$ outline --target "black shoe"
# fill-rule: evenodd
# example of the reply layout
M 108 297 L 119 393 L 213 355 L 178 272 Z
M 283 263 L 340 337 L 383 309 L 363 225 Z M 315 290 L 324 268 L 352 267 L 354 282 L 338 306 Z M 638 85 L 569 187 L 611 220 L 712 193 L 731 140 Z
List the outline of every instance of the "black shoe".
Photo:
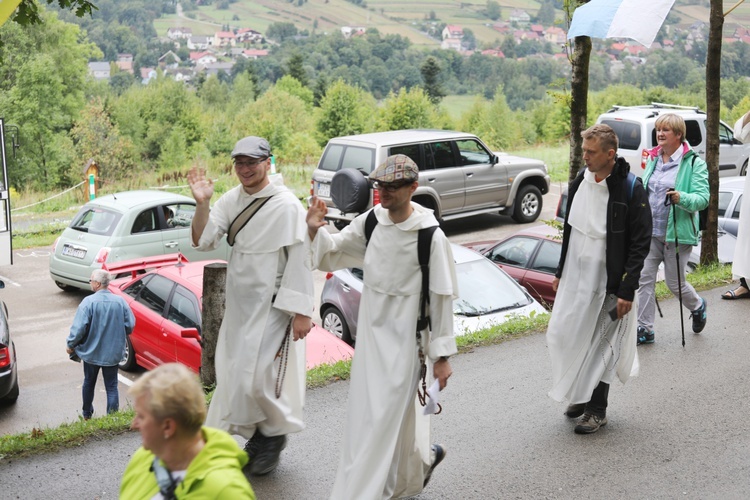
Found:
M 701 298 L 702 303 L 700 307 L 694 311 L 692 311 L 690 315 L 692 319 L 693 323 L 692 328 L 695 333 L 700 333 L 705 327 L 707 319 L 707 304 L 705 299 Z
M 250 459 L 248 472 L 252 475 L 264 475 L 269 473 L 275 469 L 278 465 L 280 460 L 280 454 L 287 444 L 287 440 L 285 435 L 275 436 L 264 436 L 257 430 L 253 438 L 258 434 L 258 446 L 256 449 L 251 444 L 253 455 Z
M 251 439 L 247 441 L 244 447 L 244 451 L 247 453 L 249 460 L 248 464 L 251 463 L 261 450 L 262 448 L 262 443 L 264 443 L 265 438 L 259 430 L 256 430 Z
M 638 326 L 637 331 L 637 345 L 646 344 L 651 344 L 655 342 L 655 333 L 653 330 L 649 331 L 644 326 Z
M 569 404 L 565 412 L 565 416 L 572 418 L 577 418 L 583 415 L 586 403 L 582 403 L 578 404 Z
M 441 462 L 444 458 L 447 452 L 443 446 L 438 444 L 432 444 L 432 450 L 435 454 L 432 464 L 426 474 L 424 479 L 423 488 L 426 487 L 431 478 L 431 476 L 434 470 Z

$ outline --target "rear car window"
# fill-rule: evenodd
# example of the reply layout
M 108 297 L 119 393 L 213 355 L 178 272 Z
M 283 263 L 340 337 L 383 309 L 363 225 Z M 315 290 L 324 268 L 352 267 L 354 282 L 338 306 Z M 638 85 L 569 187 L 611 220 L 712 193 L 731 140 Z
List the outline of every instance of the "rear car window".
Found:
M 121 213 L 98 207 L 84 207 L 73 219 L 69 227 L 76 230 L 92 234 L 103 235 L 111 235 L 122 217 Z
M 374 168 L 375 149 L 356 146 L 349 146 L 337 144 L 329 144 L 322 157 L 318 168 L 322 170 L 333 171 L 337 171 L 343 168 L 347 168 L 358 169 L 370 173 Z
M 641 127 L 639 123 L 635 122 L 629 122 L 620 120 L 608 119 L 610 120 L 604 119 L 600 123 L 608 125 L 615 131 L 619 141 L 619 148 L 629 150 L 638 150 L 641 146 Z
M 719 192 L 718 207 L 718 217 L 725 217 L 726 212 L 733 197 L 733 193 L 724 191 L 726 192 Z
M 404 145 L 396 146 L 389 148 L 388 152 L 388 156 L 400 154 L 406 155 L 416 163 L 420 171 L 425 170 L 424 162 L 420 152 L 421 144 L 411 144 L 409 145 Z

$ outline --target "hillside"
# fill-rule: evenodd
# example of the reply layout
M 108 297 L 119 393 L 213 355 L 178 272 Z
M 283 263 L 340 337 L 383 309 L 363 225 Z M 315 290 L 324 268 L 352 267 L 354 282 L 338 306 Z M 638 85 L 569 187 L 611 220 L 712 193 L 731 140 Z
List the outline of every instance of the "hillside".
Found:
M 430 28 L 442 24 L 455 24 L 472 30 L 479 42 L 492 45 L 503 36 L 492 28 L 493 21 L 485 15 L 487 0 L 414 0 L 407 2 L 392 0 L 362 0 L 364 7 L 345 0 L 238 0 L 222 10 L 216 8 L 219 2 L 184 13 L 182 18 L 177 15 L 165 16 L 155 22 L 157 32 L 164 36 L 169 27 L 189 27 L 195 35 L 211 35 L 224 24 L 237 28 L 248 27 L 264 33 L 269 25 L 276 22 L 291 22 L 300 30 L 311 32 L 331 32 L 346 26 L 374 27 L 384 34 L 398 34 L 409 38 L 415 45 L 438 46 L 440 42 L 424 33 Z M 707 22 L 709 13 L 707 1 L 697 4 L 678 0 L 668 21 L 684 26 L 700 21 Z M 524 9 L 531 17 L 535 16 L 541 4 L 535 0 L 499 0 L 502 20 L 507 21 L 514 9 Z M 725 31 L 729 33 L 737 26 L 750 27 L 750 2 L 741 4 L 726 20 Z M 558 24 L 563 18 L 563 12 L 558 10 L 556 14 Z M 731 7 L 732 3 L 727 1 L 724 6 L 725 10 Z M 674 14 L 679 16 L 679 20 L 673 19 Z

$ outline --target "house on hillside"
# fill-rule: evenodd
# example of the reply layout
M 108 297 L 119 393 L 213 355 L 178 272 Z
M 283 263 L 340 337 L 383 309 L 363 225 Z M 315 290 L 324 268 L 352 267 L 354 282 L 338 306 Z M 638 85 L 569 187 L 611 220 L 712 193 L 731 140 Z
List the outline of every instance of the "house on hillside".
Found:
M 236 36 L 234 33 L 225 31 L 216 32 L 213 38 L 213 45 L 217 47 L 234 47 L 236 44 Z
M 503 21 L 499 20 L 492 25 L 492 28 L 502 34 L 506 34 L 511 31 L 512 27 L 511 29 L 510 23 Z
M 462 43 L 461 39 L 455 38 L 445 38 L 441 43 L 441 49 L 448 50 L 455 50 L 460 52 L 462 49 Z
M 262 49 L 245 49 L 242 54 L 245 58 L 256 60 L 260 58 L 268 56 L 268 50 Z
M 130 74 L 134 74 L 133 55 L 128 53 L 122 53 L 118 55 L 115 64 L 120 70 L 126 72 Z
M 190 63 L 194 65 L 204 65 L 218 62 L 216 56 L 210 52 L 204 51 L 202 52 L 190 52 L 189 56 L 190 58 Z
M 166 68 L 174 68 L 178 67 L 179 63 L 181 62 L 181 58 L 175 53 L 171 50 L 169 50 L 158 59 L 158 66 L 163 69 Z
M 205 72 L 206 76 L 216 75 L 220 72 L 223 72 L 230 76 L 233 67 L 235 63 L 233 62 L 216 62 L 204 65 L 196 66 L 196 72 Z
M 105 61 L 100 62 L 92 62 L 88 63 L 89 73 L 95 80 L 108 80 L 111 75 L 110 63 Z
M 362 26 L 342 26 L 340 30 L 344 38 L 350 38 L 356 36 L 364 35 L 366 31 L 366 28 Z
M 255 30 L 248 28 L 242 28 L 237 31 L 236 36 L 236 43 L 263 43 L 263 35 L 259 32 Z
M 164 74 L 169 77 L 174 79 L 175 81 L 188 83 L 192 81 L 193 74 L 193 70 L 188 68 L 176 68 L 172 69 L 167 69 Z
M 187 42 L 187 48 L 192 51 L 205 50 L 211 46 L 213 41 L 213 37 L 201 36 L 191 36 Z
M 446 25 L 442 32 L 442 40 L 451 39 L 462 39 L 464 35 L 463 29 L 457 25 Z
M 548 28 L 544 30 L 544 40 L 555 45 L 561 45 L 567 43 L 566 31 L 559 27 L 554 26 Z
M 157 77 L 157 71 L 153 68 L 141 68 L 140 71 L 141 79 L 141 83 L 146 86 L 149 82 Z
M 524 26 L 530 23 L 531 19 L 530 15 L 524 10 L 520 9 L 514 9 L 511 13 L 508 19 L 510 23 L 515 23 L 520 26 Z
M 169 28 L 167 31 L 167 37 L 171 40 L 189 39 L 192 35 L 192 32 L 191 28 L 175 27 L 177 28 Z
M 494 57 L 505 58 L 505 56 L 503 52 L 499 49 L 486 49 L 481 52 L 482 55 Z

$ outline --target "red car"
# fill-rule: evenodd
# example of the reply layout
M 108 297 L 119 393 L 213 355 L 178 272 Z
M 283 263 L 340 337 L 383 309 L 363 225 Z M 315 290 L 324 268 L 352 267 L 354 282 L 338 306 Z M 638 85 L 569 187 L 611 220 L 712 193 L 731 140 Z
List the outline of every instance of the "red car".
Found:
M 534 298 L 550 309 L 554 303 L 555 293 L 552 289 L 552 281 L 559 262 L 562 245 L 562 231 L 545 224 L 522 230 L 505 239 L 498 241 L 469 243 L 465 245 L 482 254 L 501 268 L 527 290 Z
M 105 265 L 105 269 L 117 276 L 126 276 L 112 281 L 108 287 L 111 292 L 121 296 L 128 302 L 136 319 L 135 329 L 128 338 L 127 353 L 120 366 L 123 370 L 134 369 L 136 364 L 148 370 L 167 362 L 180 362 L 198 373 L 201 363 L 201 350 L 200 341 L 203 271 L 206 264 L 226 262 L 221 260 L 207 260 L 190 263 L 178 253 L 118 262 Z M 308 369 L 318 365 L 351 358 L 354 349 L 315 324 L 306 341 L 306 365 Z

